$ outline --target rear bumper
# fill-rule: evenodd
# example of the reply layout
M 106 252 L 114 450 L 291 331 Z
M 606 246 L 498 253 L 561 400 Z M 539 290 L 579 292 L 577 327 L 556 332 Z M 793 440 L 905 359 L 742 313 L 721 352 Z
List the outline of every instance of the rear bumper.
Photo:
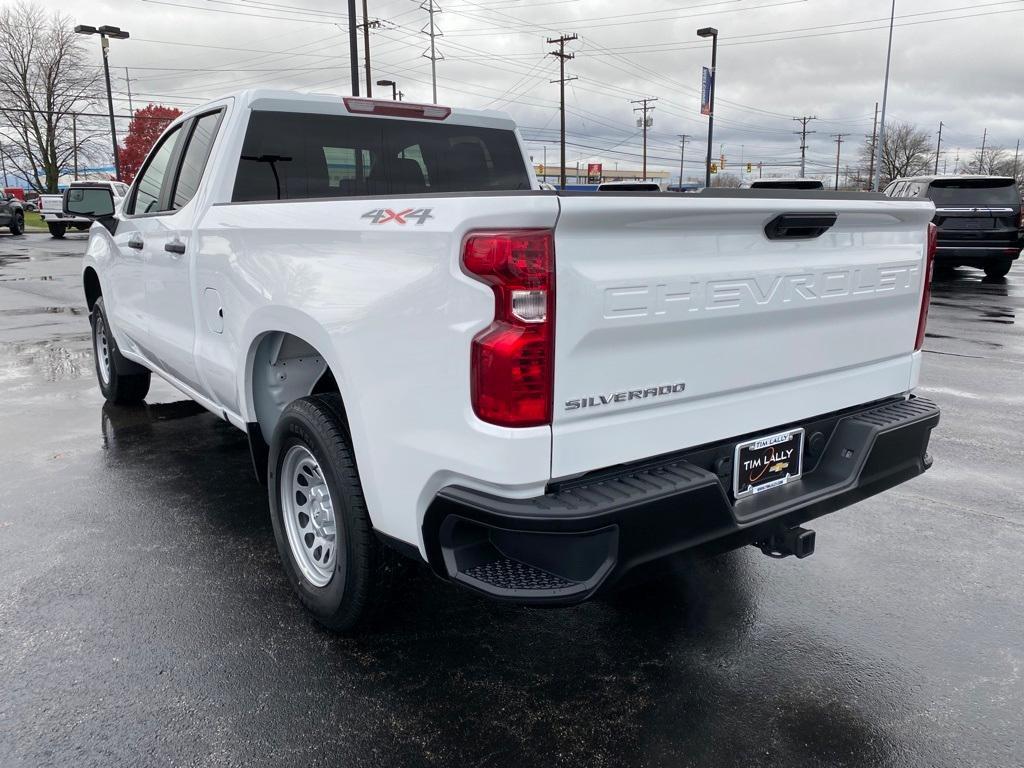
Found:
M 979 266 L 992 263 L 1018 259 L 1020 255 L 1021 245 L 1008 243 L 1004 244 L 977 246 L 969 246 L 944 244 L 940 242 L 936 248 L 935 259 L 937 263 L 944 263 L 951 262 L 958 264 Z
M 545 495 L 528 499 L 507 499 L 455 485 L 441 490 L 431 504 L 424 518 L 423 531 L 429 563 L 440 576 L 495 598 L 535 604 L 569 604 L 580 602 L 661 560 L 684 551 L 716 552 L 736 548 L 849 505 L 915 477 L 932 465 L 926 450 L 931 431 L 939 422 L 939 409 L 928 400 L 903 398 L 778 428 L 806 427 L 804 475 L 798 480 L 773 491 L 735 501 L 728 491 L 734 445 L 746 437 L 608 470 L 550 487 Z

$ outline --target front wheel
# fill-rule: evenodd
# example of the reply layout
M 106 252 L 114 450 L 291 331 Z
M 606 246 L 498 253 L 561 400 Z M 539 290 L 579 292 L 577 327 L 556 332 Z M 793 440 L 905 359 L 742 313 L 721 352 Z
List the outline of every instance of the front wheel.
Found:
M 1006 260 L 985 266 L 984 269 L 986 276 L 993 279 L 1004 278 L 1010 270 L 1012 264 L 1012 260 Z
M 138 372 L 128 373 L 119 373 L 119 365 L 122 370 L 130 366 L 121 357 L 111 332 L 105 311 L 102 296 L 96 302 L 90 315 L 96 372 L 101 393 L 108 402 L 120 405 L 134 405 L 142 402 L 148 393 L 151 381 L 151 372 L 132 363 L 131 367 L 138 368 Z
M 334 631 L 349 632 L 356 628 L 382 596 L 386 582 L 395 568 L 393 555 L 384 548 L 373 533 L 343 415 L 341 396 L 334 393 L 297 399 L 284 409 L 272 438 L 268 466 L 268 491 L 275 539 L 287 577 L 300 600 L 321 624 Z
M 9 225 L 10 234 L 15 236 L 23 234 L 24 230 L 24 214 L 19 211 L 14 214 Z
M 64 238 L 66 231 L 66 225 L 62 224 L 51 224 L 53 223 L 47 225 L 52 238 L 59 239 Z

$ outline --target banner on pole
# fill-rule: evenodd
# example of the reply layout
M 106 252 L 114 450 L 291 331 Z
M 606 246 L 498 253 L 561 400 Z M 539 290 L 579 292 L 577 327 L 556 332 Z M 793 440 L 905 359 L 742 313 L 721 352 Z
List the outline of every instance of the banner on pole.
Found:
M 701 115 L 711 115 L 711 94 L 713 79 L 713 75 L 711 71 L 708 67 L 702 67 L 701 111 Z

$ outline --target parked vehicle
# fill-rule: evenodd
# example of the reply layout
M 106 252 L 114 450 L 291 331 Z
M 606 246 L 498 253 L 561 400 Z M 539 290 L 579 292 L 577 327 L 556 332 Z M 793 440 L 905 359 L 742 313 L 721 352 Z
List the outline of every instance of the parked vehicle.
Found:
M 610 182 L 603 182 L 598 185 L 596 191 L 601 192 L 659 192 L 663 191 L 659 183 L 652 181 L 612 181 Z
M 68 229 L 83 231 L 88 229 L 93 221 L 90 217 L 70 215 L 63 210 L 64 194 L 61 194 L 44 194 L 40 196 L 40 214 L 47 226 L 52 237 L 59 239 L 64 237 Z M 99 185 L 108 187 L 111 191 L 116 203 L 120 202 L 128 192 L 128 185 L 115 181 L 89 181 L 84 180 L 72 182 L 67 189 Z
M 968 266 L 983 269 L 989 278 L 1004 278 L 1024 246 L 1024 216 L 1020 197 L 1015 180 L 1010 177 L 971 175 L 926 176 L 897 179 L 886 187 L 885 195 L 901 199 L 931 200 L 936 206 L 934 222 L 938 228 L 936 267 L 952 269 L 957 266 Z
M 825 188 L 822 181 L 817 179 L 801 178 L 761 178 L 743 182 L 741 188 L 765 189 L 821 190 Z
M 25 214 L 24 204 L 17 196 L 6 194 L 0 198 L 0 227 L 6 227 L 12 235 L 21 235 L 24 231 Z
M 328 628 L 351 630 L 384 590 L 395 551 L 427 563 L 439 576 L 493 598 L 543 605 L 572 604 L 645 575 L 676 553 L 721 551 L 753 542 L 771 556 L 810 555 L 815 534 L 800 525 L 910 479 L 929 468 L 928 439 L 940 416 L 935 405 L 915 396 L 929 296 L 932 204 L 866 195 L 800 193 L 797 199 L 712 189 L 693 196 L 567 195 L 540 190 L 513 122 L 501 113 L 256 89 L 213 102 L 176 119 L 156 144 L 120 209 L 104 187 L 68 191 L 68 212 L 95 218 L 83 267 L 100 391 L 112 403 L 137 403 L 147 395 L 151 371 L 247 434 L 257 475 L 267 482 L 274 533 L 285 572 L 301 601 Z

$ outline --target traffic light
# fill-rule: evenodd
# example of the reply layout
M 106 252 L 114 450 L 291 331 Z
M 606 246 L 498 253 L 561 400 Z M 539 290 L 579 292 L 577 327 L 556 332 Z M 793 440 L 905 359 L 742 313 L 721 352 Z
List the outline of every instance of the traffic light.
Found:
M 545 173 L 545 167 L 543 164 L 539 164 L 538 167 L 538 173 L 542 175 Z
M 710 169 L 713 174 L 718 172 L 718 164 L 716 163 L 712 163 L 711 165 L 711 169 Z
M 746 165 L 746 170 L 747 174 L 752 172 L 752 163 L 748 162 Z

